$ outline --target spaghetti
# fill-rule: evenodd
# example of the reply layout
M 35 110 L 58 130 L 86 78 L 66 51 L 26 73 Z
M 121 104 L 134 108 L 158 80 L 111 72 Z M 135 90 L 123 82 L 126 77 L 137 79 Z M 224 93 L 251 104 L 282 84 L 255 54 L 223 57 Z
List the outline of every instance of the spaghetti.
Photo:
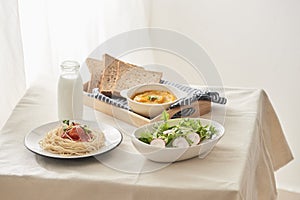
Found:
M 86 154 L 95 151 L 99 149 L 104 145 L 105 139 L 103 132 L 97 132 L 90 129 L 86 125 L 82 125 L 78 123 L 73 122 L 69 122 L 69 120 L 64 120 L 62 125 L 48 132 L 46 135 L 39 143 L 42 148 L 47 151 L 55 154 L 59 154 L 65 156 L 78 156 Z

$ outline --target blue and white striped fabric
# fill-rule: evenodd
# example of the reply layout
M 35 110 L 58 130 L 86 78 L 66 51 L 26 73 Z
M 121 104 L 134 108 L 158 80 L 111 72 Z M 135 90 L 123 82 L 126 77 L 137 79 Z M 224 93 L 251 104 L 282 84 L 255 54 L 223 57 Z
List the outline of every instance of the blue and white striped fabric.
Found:
M 187 93 L 188 94 L 186 98 L 182 99 L 171 105 L 170 109 L 178 106 L 189 105 L 193 102 L 200 100 L 205 100 L 220 104 L 226 104 L 227 100 L 225 97 L 220 97 L 218 92 L 206 91 L 200 89 L 192 88 L 188 86 L 171 82 L 165 80 L 161 80 L 161 83 L 164 84 L 173 86 Z M 88 96 L 91 97 L 95 98 L 103 102 L 119 107 L 124 109 L 129 110 L 128 104 L 126 99 L 122 97 L 115 97 L 111 98 L 106 96 L 101 93 L 100 93 L 98 88 L 94 88 L 92 93 L 87 93 Z
M 173 104 L 170 108 L 173 108 L 177 106 L 190 105 L 192 102 L 202 100 L 207 100 L 215 103 L 222 104 L 226 104 L 227 100 L 226 98 L 222 97 L 220 97 L 218 92 L 214 92 L 205 90 L 197 89 L 199 88 L 194 88 L 184 85 L 167 81 L 165 80 L 161 80 L 161 83 L 164 84 L 173 86 L 187 93 L 188 94 L 187 97 Z

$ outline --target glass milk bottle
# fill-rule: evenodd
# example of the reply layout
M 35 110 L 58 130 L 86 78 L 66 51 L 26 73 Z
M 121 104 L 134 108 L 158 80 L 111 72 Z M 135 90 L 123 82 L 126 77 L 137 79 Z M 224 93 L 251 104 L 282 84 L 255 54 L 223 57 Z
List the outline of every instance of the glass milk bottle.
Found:
M 80 66 L 78 62 L 74 61 L 64 61 L 61 65 L 61 72 L 58 83 L 58 116 L 59 120 L 76 119 L 82 119 L 83 109 L 83 85 L 81 77 L 79 71 Z

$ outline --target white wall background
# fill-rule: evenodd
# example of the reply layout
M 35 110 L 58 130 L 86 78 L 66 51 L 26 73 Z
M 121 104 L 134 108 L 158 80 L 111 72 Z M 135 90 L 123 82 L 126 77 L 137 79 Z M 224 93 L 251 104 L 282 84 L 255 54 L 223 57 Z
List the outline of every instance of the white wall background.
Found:
M 296 191 L 300 194 L 300 167 L 299 122 L 298 122 L 300 110 L 300 30 L 300 1 L 296 0 L 225 0 L 213 0 L 209 1 L 205 0 L 152 0 L 151 26 L 156 27 L 165 28 L 177 31 L 186 35 L 202 46 L 215 64 L 223 80 L 225 86 L 241 87 L 262 88 L 266 90 L 276 110 L 285 131 L 288 142 L 292 149 L 295 159 L 292 163 L 277 172 L 277 182 L 279 187 L 291 191 Z M 159 56 L 158 61 L 163 63 L 164 57 Z

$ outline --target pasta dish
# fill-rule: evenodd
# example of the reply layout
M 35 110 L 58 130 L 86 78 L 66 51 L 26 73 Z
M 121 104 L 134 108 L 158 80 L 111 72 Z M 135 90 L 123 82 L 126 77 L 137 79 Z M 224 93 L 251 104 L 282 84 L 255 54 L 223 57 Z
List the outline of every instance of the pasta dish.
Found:
M 104 145 L 105 139 L 103 132 L 97 132 L 90 129 L 87 125 L 83 125 L 79 123 L 75 122 L 71 122 L 68 120 L 64 120 L 62 124 L 58 127 L 54 129 L 49 131 L 46 135 L 39 143 L 41 147 L 45 150 L 49 152 L 66 156 L 83 155 L 95 151 L 99 149 Z

